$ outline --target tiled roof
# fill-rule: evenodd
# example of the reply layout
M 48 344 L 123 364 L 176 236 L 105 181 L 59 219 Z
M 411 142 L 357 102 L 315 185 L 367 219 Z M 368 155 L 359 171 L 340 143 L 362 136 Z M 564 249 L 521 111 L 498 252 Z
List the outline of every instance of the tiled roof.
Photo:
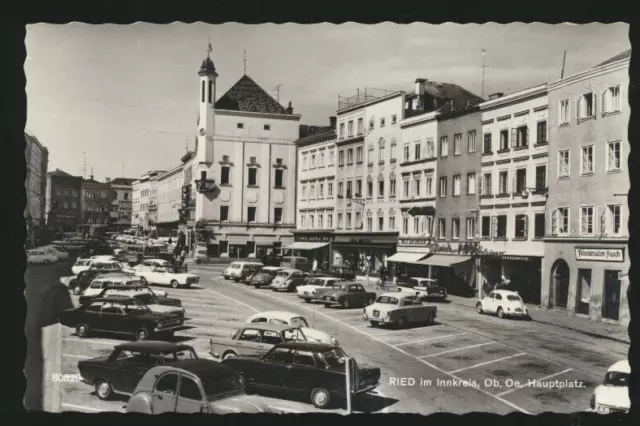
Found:
M 446 99 L 457 99 L 475 101 L 482 101 L 482 98 L 476 95 L 456 84 L 450 83 L 444 83 L 432 81 L 425 81 L 425 93 L 437 98 Z M 415 97 L 415 93 L 412 91 L 405 96 L 408 99 Z
M 110 181 L 112 182 L 109 183 L 116 185 L 132 185 L 132 183 L 137 179 L 129 178 L 116 178 Z
M 47 173 L 48 176 L 52 176 L 69 177 L 77 177 L 63 171 L 59 169 L 57 169 L 53 171 Z
M 216 109 L 230 110 L 248 112 L 274 113 L 277 114 L 287 114 L 286 109 L 281 105 L 252 79 L 246 75 L 239 79 L 215 104 Z
M 328 126 L 318 127 L 317 126 L 317 130 L 297 140 L 295 144 L 305 144 L 310 143 L 316 141 L 328 139 L 336 136 L 336 131 L 334 127 Z
M 438 109 L 439 113 L 444 115 L 449 113 L 458 112 L 468 109 L 470 109 L 478 105 L 481 101 L 481 99 L 473 101 L 461 99 L 454 99 L 452 102 L 448 102 Z
M 594 67 L 595 68 L 611 63 L 627 58 L 631 56 L 631 49 L 628 49 L 628 50 L 618 54 L 599 64 Z

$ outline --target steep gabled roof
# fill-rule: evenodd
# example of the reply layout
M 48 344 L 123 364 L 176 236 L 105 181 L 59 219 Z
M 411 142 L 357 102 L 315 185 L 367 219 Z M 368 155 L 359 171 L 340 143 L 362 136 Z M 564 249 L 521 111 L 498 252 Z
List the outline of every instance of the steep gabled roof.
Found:
M 594 68 L 595 68 L 611 63 L 627 58 L 631 56 L 631 49 L 628 49 L 628 50 L 618 54 L 595 66 Z
M 219 99 L 215 103 L 215 108 L 218 109 L 248 112 L 255 112 L 281 114 L 287 114 L 286 109 L 281 105 L 252 79 L 245 74 Z
M 318 127 L 316 131 L 308 134 L 300 138 L 296 142 L 297 145 L 303 145 L 318 141 L 330 139 L 336 137 L 336 130 L 331 126 Z
M 456 84 L 431 81 L 425 81 L 425 93 L 437 98 L 446 99 L 452 99 L 474 101 L 482 101 L 482 98 L 474 94 L 462 87 Z
M 70 177 L 77 177 L 63 171 L 59 169 L 57 169 L 53 171 L 47 173 L 48 176 Z

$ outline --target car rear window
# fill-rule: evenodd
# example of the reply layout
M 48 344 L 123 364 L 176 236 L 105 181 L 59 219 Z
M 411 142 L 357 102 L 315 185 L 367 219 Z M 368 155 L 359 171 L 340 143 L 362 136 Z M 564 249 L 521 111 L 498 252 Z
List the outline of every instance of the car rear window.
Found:
M 522 301 L 522 300 L 519 296 L 513 295 L 507 295 L 507 300 L 512 301 Z
M 397 305 L 398 303 L 398 299 L 393 297 L 387 296 L 380 296 L 377 300 L 376 302 L 378 303 L 385 304 L 390 304 Z
M 228 267 L 235 269 L 241 268 L 239 267 L 241 266 L 237 263 L 233 263 Z

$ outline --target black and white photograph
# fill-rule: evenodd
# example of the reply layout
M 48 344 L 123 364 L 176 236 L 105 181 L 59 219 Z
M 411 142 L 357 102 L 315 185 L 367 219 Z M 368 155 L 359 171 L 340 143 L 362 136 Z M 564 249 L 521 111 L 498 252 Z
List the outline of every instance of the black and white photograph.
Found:
M 208 413 L 459 414 L 628 413 L 630 409 L 629 208 L 630 39 L 628 23 L 359 24 L 135 23 L 124 25 L 75 23 L 27 25 L 24 43 L 27 108 L 25 162 L 26 347 L 24 407 L 27 411 L 101 413 Z

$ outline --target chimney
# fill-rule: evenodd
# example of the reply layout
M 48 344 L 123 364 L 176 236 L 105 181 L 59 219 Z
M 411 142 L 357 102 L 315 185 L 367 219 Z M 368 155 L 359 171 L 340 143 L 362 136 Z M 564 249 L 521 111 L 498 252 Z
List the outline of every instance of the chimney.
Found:
M 425 84 L 427 80 L 428 79 L 421 78 L 417 78 L 415 82 L 415 94 L 418 95 L 424 95 L 425 89 Z
M 110 183 L 111 179 L 107 177 L 105 177 L 105 183 L 108 184 Z
M 291 100 L 288 104 L 288 107 L 286 109 L 286 113 L 289 114 L 293 114 L 293 110 L 292 103 Z
M 329 118 L 330 122 L 330 126 L 334 129 L 336 128 L 337 122 L 337 117 L 335 116 L 330 116 Z
M 489 95 L 489 100 L 492 100 L 497 99 L 504 96 L 504 93 L 502 92 L 497 92 Z

